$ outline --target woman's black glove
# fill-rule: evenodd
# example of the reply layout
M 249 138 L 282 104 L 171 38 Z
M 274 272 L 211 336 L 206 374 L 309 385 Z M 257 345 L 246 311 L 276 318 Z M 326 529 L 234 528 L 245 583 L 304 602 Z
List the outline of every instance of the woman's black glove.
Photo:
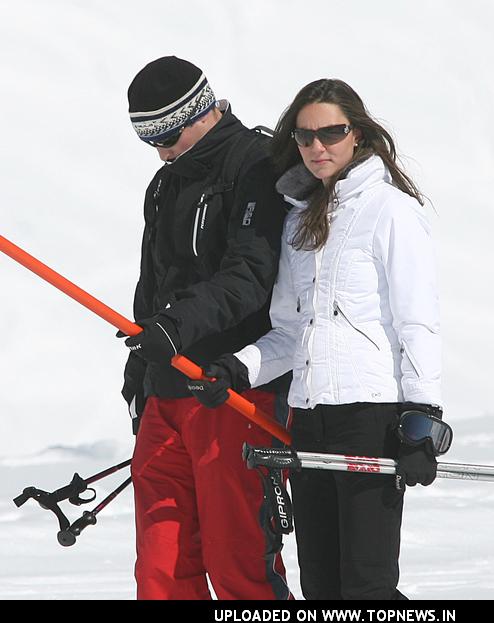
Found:
M 398 453 L 395 480 L 395 486 L 397 490 L 405 490 L 405 485 L 412 486 L 419 484 L 427 486 L 433 483 L 437 474 L 437 462 L 433 450 L 427 441 L 419 445 L 409 445 L 402 441 Z M 442 420 L 442 409 L 435 405 L 407 402 L 400 405 L 400 412 L 413 411 L 419 411 Z
M 209 408 L 216 408 L 225 402 L 229 396 L 227 390 L 229 388 L 240 393 L 250 388 L 248 376 L 248 369 L 238 358 L 231 354 L 225 354 L 217 360 L 206 365 L 203 370 L 205 375 L 211 378 L 215 378 L 215 381 L 193 380 L 188 380 L 188 388 L 198 401 Z
M 161 363 L 168 363 L 173 356 L 177 354 L 181 347 L 179 335 L 174 321 L 170 318 L 163 314 L 158 314 L 147 319 L 138 320 L 137 324 L 142 327 L 143 331 L 134 336 L 128 337 L 125 341 L 126 346 L 134 353 L 143 359 L 148 362 Z M 125 337 L 125 334 L 119 331 L 116 337 Z
M 405 485 L 414 486 L 418 483 L 425 486 L 429 485 L 435 480 L 437 472 L 437 462 L 434 456 L 430 454 L 424 445 L 420 446 L 409 446 L 402 443 L 399 450 L 396 469 L 395 482 L 396 489 L 404 491 Z

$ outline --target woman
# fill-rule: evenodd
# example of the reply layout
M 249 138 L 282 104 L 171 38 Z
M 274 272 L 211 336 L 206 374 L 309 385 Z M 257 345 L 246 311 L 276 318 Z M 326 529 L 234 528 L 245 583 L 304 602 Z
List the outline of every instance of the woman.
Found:
M 227 385 L 239 391 L 264 383 L 292 368 L 293 378 L 288 400 L 293 410 L 292 435 L 296 450 L 370 456 L 398 458 L 398 477 L 304 469 L 291 477 L 291 482 L 302 590 L 306 599 L 406 599 L 397 589 L 403 484 L 430 484 L 436 476 L 436 461 L 431 448 L 425 444 L 411 446 L 399 441 L 395 431 L 401 413 L 411 406 L 433 416 L 441 417 L 439 311 L 432 244 L 420 194 L 411 179 L 397 166 L 395 145 L 389 133 L 371 118 L 357 92 L 340 80 L 323 79 L 310 83 L 301 90 L 278 123 L 273 144 L 274 157 L 281 175 L 276 188 L 293 206 L 285 221 L 279 273 L 271 304 L 272 330 L 252 345 L 216 361 L 205 371 L 218 379 L 216 383 L 190 384 L 191 391 L 209 407 L 225 399 Z

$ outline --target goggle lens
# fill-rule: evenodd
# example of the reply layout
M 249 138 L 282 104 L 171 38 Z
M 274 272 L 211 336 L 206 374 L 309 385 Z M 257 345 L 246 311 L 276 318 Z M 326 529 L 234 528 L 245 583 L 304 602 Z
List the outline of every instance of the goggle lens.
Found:
M 406 411 L 401 415 L 398 430 L 399 435 L 404 442 L 413 445 L 418 445 L 429 439 L 431 442 L 436 455 L 444 454 L 448 451 L 451 445 L 453 436 L 451 427 L 440 419 L 422 412 L 416 411 Z

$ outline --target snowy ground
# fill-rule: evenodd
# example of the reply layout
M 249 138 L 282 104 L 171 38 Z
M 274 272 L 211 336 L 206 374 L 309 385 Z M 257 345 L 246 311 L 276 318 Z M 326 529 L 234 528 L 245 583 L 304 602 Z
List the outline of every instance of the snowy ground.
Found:
M 56 542 L 58 524 L 53 514 L 43 510 L 31 500 L 18 510 L 11 500 L 27 486 L 33 485 L 46 490 L 53 490 L 68 482 L 76 471 L 84 478 L 96 473 L 109 465 L 126 459 L 128 454 L 106 442 L 89 447 L 70 448 L 62 447 L 49 449 L 35 456 L 0 459 L 1 500 L 0 505 L 0 558 L 6 562 L 0 569 L 0 599 L 66 599 L 83 600 L 106 599 L 127 600 L 134 599 L 133 563 L 134 559 L 132 500 L 131 488 L 127 489 L 98 515 L 98 525 L 87 527 L 73 547 L 63 548 Z M 430 487 L 409 489 L 407 493 L 403 533 L 401 590 L 412 599 L 433 600 L 469 600 L 492 599 L 494 595 L 494 540 L 492 536 L 492 518 L 494 511 L 494 483 L 486 483 L 439 479 Z M 448 462 L 488 463 L 494 436 L 487 434 L 470 435 L 459 426 L 454 449 L 447 458 Z M 105 480 L 104 487 L 97 485 L 98 501 L 80 508 L 65 503 L 61 506 L 72 521 L 89 509 L 126 478 L 127 469 Z M 291 588 L 297 598 L 301 600 L 294 540 L 292 535 L 285 540 L 284 556 Z M 484 421 L 479 420 L 479 430 L 483 429 Z
M 118 0 L 0 0 L 0 233 L 129 318 L 138 270 L 144 189 L 160 164 L 153 150 L 138 142 L 127 118 L 126 90 L 135 73 L 148 61 L 172 53 L 202 66 L 218 98 L 229 98 L 233 110 L 248 126 L 273 125 L 301 86 L 320 77 L 339 77 L 359 91 L 369 108 L 393 134 L 410 173 L 435 206 L 429 210 L 438 245 L 444 349 L 444 397 L 446 417 L 455 430 L 455 442 L 448 461 L 494 464 L 494 410 L 492 402 L 494 327 L 492 174 L 494 170 L 493 85 L 493 0 L 306 0 L 188 0 Z M 0 253 L 0 318 L 2 325 L 0 368 L 0 599 L 134 599 L 132 494 L 129 489 L 100 514 L 97 526 L 87 528 L 73 548 L 62 548 L 56 541 L 57 524 L 53 516 L 31 502 L 17 510 L 11 500 L 28 484 L 52 490 L 67 482 L 76 470 L 84 477 L 129 457 L 132 443 L 125 406 L 119 394 L 126 351 L 113 329 Z M 402 552 L 402 591 L 417 599 L 490 599 L 494 597 L 494 484 L 438 480 L 432 487 L 407 493 Z M 292 589 L 299 596 L 294 540 L 286 542 L 285 555 Z M 78 517 L 84 508 L 69 507 L 70 517 Z

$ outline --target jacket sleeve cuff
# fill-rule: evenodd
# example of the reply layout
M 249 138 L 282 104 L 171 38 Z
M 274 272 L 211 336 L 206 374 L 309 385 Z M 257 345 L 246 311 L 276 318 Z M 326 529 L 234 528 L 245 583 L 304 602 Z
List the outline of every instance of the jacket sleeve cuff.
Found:
M 255 345 L 249 345 L 234 354 L 248 369 L 249 384 L 254 387 L 260 371 L 261 365 L 261 352 Z
M 434 405 L 443 408 L 443 403 L 439 386 L 437 382 L 421 382 L 416 384 L 402 380 L 403 396 L 403 400 L 415 403 L 420 403 Z

